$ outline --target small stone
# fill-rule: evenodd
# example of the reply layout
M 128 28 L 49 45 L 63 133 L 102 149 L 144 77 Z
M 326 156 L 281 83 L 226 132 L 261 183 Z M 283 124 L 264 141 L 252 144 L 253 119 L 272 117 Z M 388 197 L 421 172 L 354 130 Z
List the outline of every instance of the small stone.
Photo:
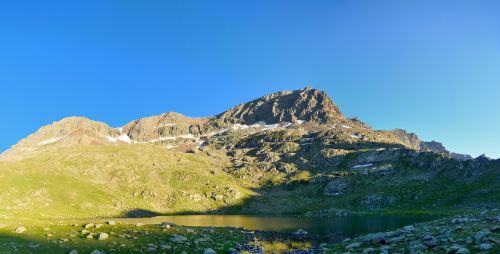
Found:
M 214 249 L 208 248 L 204 250 L 204 254 L 217 254 L 216 251 L 212 250 Z
M 21 226 L 22 227 L 17 227 L 14 231 L 15 233 L 20 234 L 25 232 L 26 231 L 28 230 L 26 228 Z
M 474 241 L 472 237 L 471 238 L 470 236 L 466 238 L 466 244 L 473 244 L 473 240 Z
M 396 244 L 402 242 L 405 238 L 404 234 L 403 236 L 402 234 L 401 236 L 389 238 L 387 241 L 388 244 Z
M 159 247 L 163 250 L 170 250 L 172 247 L 168 245 L 162 245 Z
M 427 235 L 423 237 L 424 241 L 424 245 L 430 248 L 436 247 L 438 244 L 438 242 L 436 238 L 432 236 L 428 235 Z
M 485 237 L 490 235 L 491 233 L 490 231 L 486 230 L 482 230 L 478 232 L 475 237 L 475 242 L 478 244 L 482 243 L 482 239 Z
M 385 233 L 369 233 L 371 234 L 367 234 L 364 238 L 364 241 L 369 242 L 373 243 L 371 244 L 385 243 Z
M 89 234 L 85 237 L 88 239 L 93 239 L 93 234 Z
M 84 227 L 85 228 L 87 229 L 95 226 L 94 225 L 93 223 L 89 223 L 87 224 L 85 224 Z
M 446 254 L 453 254 L 457 252 L 461 247 L 462 246 L 458 245 L 455 244 L 451 246 L 446 249 Z
M 106 233 L 99 233 L 97 237 L 98 240 L 105 240 L 109 238 L 109 235 Z
M 371 254 L 376 252 L 377 251 L 373 248 L 367 248 L 363 250 L 362 253 L 365 254 Z
M 347 249 L 351 249 L 360 247 L 362 243 L 360 242 L 354 242 L 346 246 Z
M 167 222 L 162 222 L 161 224 L 160 222 L 160 227 L 166 228 L 170 228 L 176 226 L 176 225 L 175 223 Z
M 406 233 L 410 233 L 414 232 L 415 228 L 414 226 L 410 225 L 403 227 L 403 231 Z
M 493 226 L 490 230 L 491 232 L 496 233 L 500 232 L 500 226 L 496 225 L 498 226 Z
M 101 252 L 97 250 L 95 250 L 90 253 L 91 254 L 101 254 Z
M 158 248 L 159 247 L 153 244 L 148 244 L 148 249 L 147 250 L 151 252 L 156 251 L 157 251 Z
M 78 251 L 74 249 L 75 250 L 72 250 L 68 253 L 71 254 L 78 254 Z
M 481 250 L 490 250 L 493 246 L 492 244 L 488 243 L 482 243 L 484 244 L 480 244 L 479 247 Z
M 307 235 L 308 233 L 308 232 L 302 229 L 299 229 L 292 234 L 294 235 Z
M 144 225 L 144 223 L 136 223 L 135 226 L 139 227 Z
M 467 248 L 463 247 L 461 248 L 458 250 L 457 250 L 456 254 L 469 254 L 470 252 Z

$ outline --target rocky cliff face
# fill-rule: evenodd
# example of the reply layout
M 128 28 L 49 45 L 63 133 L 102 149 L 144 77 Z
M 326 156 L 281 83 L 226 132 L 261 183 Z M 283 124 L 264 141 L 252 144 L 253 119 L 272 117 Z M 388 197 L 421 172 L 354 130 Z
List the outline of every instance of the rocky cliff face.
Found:
M 268 124 L 272 124 L 286 122 L 294 123 L 304 121 L 324 124 L 340 122 L 341 124 L 345 119 L 340 110 L 332 100 L 324 92 L 307 87 L 301 90 L 291 91 L 285 91 L 271 94 L 247 103 L 239 105 L 231 109 L 216 116 L 214 121 L 233 124 L 237 123 L 242 124 L 253 124 L 259 122 L 264 122 Z

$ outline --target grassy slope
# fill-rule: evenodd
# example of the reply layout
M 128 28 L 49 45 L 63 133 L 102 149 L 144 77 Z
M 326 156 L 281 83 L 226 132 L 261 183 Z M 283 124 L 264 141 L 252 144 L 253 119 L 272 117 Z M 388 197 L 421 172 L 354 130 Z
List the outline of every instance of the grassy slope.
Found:
M 77 146 L 60 150 L 55 153 L 50 149 L 25 160 L 14 162 L 3 162 L 0 166 L 0 185 L 2 189 L 0 196 L 0 217 L 58 218 L 122 216 L 135 209 L 139 209 L 163 213 L 171 213 L 189 211 L 204 211 L 213 210 L 237 202 L 234 196 L 246 197 L 253 192 L 240 187 L 232 176 L 220 170 L 225 162 L 223 158 L 218 159 L 199 154 L 189 154 L 167 151 L 156 146 L 144 145 L 104 146 Z M 221 200 L 215 200 L 212 195 L 227 195 Z
M 211 248 L 220 253 L 228 253 L 229 248 L 235 248 L 237 242 L 241 242 L 243 238 L 242 230 L 227 228 L 173 227 L 168 229 L 162 228 L 158 225 L 146 225 L 140 226 L 121 224 L 111 226 L 105 224 L 98 228 L 84 229 L 81 225 L 55 222 L 49 223 L 35 223 L 31 221 L 29 225 L 23 224 L 28 230 L 20 235 L 13 232 L 17 225 L 9 225 L 0 229 L 0 253 L 45 253 L 49 254 L 60 253 L 68 253 L 72 250 L 76 250 L 80 253 L 90 253 L 95 250 L 104 251 L 104 253 L 180 253 L 184 251 L 188 253 L 202 253 L 207 248 Z M 105 240 L 97 240 L 98 233 L 107 233 L 110 237 Z M 171 240 L 177 235 L 186 237 L 186 241 L 176 242 Z M 94 238 L 87 238 L 90 232 Z
M 331 169 L 301 170 L 288 175 L 284 173 L 274 174 L 259 171 L 248 173 L 262 178 L 260 182 L 267 185 L 259 185 L 251 178 L 240 178 L 223 170 L 229 163 L 226 157 L 212 150 L 209 157 L 206 153 L 189 154 L 171 151 L 149 144 L 109 146 L 77 146 L 56 150 L 47 149 L 32 157 L 21 161 L 0 163 L 0 218 L 67 218 L 108 217 L 138 215 L 137 211 L 150 211 L 156 213 L 186 213 L 225 212 L 241 214 L 297 214 L 332 209 L 343 209 L 356 213 L 426 213 L 433 212 L 447 214 L 459 213 L 469 208 L 484 204 L 500 202 L 499 174 L 497 168 L 483 169 L 479 175 L 463 177 L 450 176 L 445 169 L 416 168 L 401 162 L 395 162 L 394 174 L 386 175 L 373 174 L 365 176 L 346 169 Z M 342 194 L 335 196 L 324 196 L 323 191 L 329 179 L 340 176 L 344 178 L 350 185 Z M 374 200 L 367 200 L 372 195 Z
M 243 207 L 235 207 L 231 210 L 238 213 L 278 213 L 301 214 L 313 211 L 327 210 L 331 208 L 353 212 L 357 214 L 387 213 L 391 214 L 412 213 L 424 213 L 455 214 L 470 210 L 474 210 L 481 206 L 488 205 L 498 205 L 500 201 L 500 176 L 497 168 L 485 169 L 480 175 L 464 177 L 451 177 L 446 174 L 445 169 L 437 169 L 417 168 L 402 164 L 397 167 L 394 174 L 384 176 L 378 175 L 372 175 L 364 176 L 346 171 L 315 172 L 303 171 L 293 177 L 285 184 L 268 187 L 257 190 L 261 195 L 251 197 Z M 349 183 L 348 189 L 338 196 L 324 196 L 323 191 L 324 181 L 314 179 L 329 177 L 335 177 L 341 174 L 348 174 L 344 177 Z M 370 196 L 377 196 L 372 202 L 366 199 Z

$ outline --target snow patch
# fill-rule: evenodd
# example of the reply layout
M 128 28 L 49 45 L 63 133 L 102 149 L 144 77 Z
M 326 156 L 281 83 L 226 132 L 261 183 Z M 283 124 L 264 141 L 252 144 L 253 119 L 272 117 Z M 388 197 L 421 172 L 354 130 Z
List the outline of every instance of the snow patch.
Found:
M 260 121 L 251 125 L 237 124 L 233 124 L 231 127 L 232 130 L 242 130 L 252 128 L 263 128 L 263 130 L 270 130 L 275 129 L 281 127 L 287 127 L 291 125 L 291 123 L 287 122 L 272 124 L 268 124 L 264 121 Z
M 54 138 L 45 140 L 38 143 L 39 146 L 41 146 L 52 143 L 59 141 L 59 140 L 63 138 L 61 137 L 57 137 L 59 138 Z
M 172 123 L 166 123 L 159 125 L 156 127 L 155 127 L 156 129 L 166 127 L 172 126 L 176 126 L 178 124 Z
M 117 142 L 119 141 L 124 142 L 130 144 L 132 143 L 132 141 L 128 135 L 127 134 L 123 134 L 117 137 L 107 136 L 105 137 L 109 140 L 107 141 L 113 142 Z
M 166 145 L 165 148 L 168 149 L 172 149 L 177 147 L 177 145 Z
M 198 140 L 200 139 L 196 137 L 191 134 L 187 134 L 189 135 L 170 136 L 160 137 L 157 139 L 153 139 L 148 141 L 152 143 L 155 142 L 169 140 L 175 140 L 180 138 L 187 139 L 191 139 Z
M 355 169 L 360 168 L 369 167 L 373 165 L 372 163 L 367 163 L 369 164 L 364 164 L 356 165 L 351 168 Z
M 355 134 L 351 134 L 350 136 L 351 138 L 360 139 L 361 137 Z
M 342 127 L 347 129 L 351 129 L 353 127 L 346 125 L 342 125 Z

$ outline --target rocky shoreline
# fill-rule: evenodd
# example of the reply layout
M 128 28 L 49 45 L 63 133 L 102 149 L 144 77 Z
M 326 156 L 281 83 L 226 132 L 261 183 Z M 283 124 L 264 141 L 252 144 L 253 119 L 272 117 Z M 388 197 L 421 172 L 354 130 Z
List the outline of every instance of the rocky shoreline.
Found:
M 416 253 L 455 253 L 459 254 L 474 253 L 500 253 L 500 210 L 494 209 L 478 213 L 438 219 L 428 222 L 413 224 L 393 231 L 374 233 L 369 234 L 350 239 L 346 239 L 340 243 L 327 244 L 323 244 L 319 253 L 361 253 L 365 254 L 374 253 Z M 318 253 L 316 252 L 303 252 L 306 253 Z

